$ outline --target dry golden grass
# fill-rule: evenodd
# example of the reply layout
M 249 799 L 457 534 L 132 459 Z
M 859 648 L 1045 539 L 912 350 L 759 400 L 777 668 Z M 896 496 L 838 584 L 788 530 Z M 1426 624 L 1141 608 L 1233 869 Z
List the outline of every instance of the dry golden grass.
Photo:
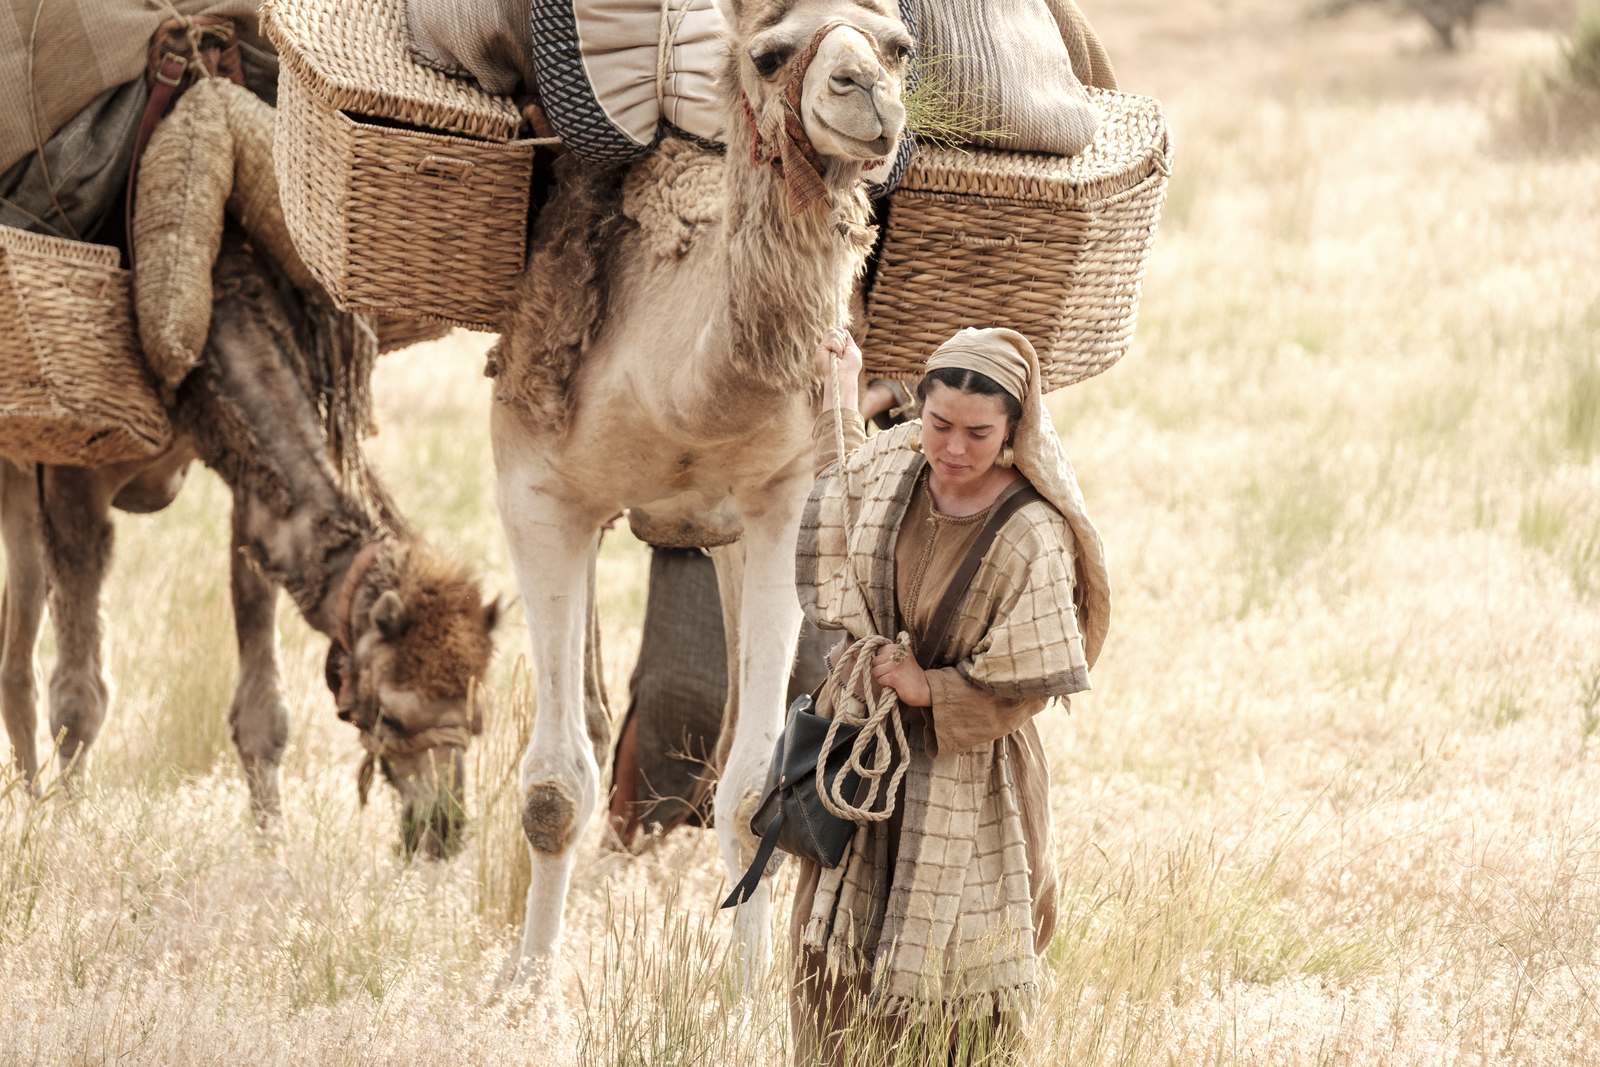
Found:
M 1491 94 L 1399 68 L 1446 66 L 1377 21 L 1311 31 L 1263 6 L 1232 16 L 1195 4 L 1163 35 L 1154 10 L 1107 12 L 1108 37 L 1128 85 L 1161 93 L 1178 132 L 1179 165 L 1148 281 L 1136 350 L 1105 376 L 1053 396 L 1052 408 L 1112 552 L 1117 612 L 1092 695 L 1042 716 L 1059 834 L 1062 906 L 1047 998 L 1028 1028 L 1027 1064 L 1590 1064 L 1600 1059 L 1600 757 L 1600 504 L 1600 157 L 1518 158 L 1486 151 Z M 555 1000 L 534 1005 L 494 991 L 519 918 L 526 871 L 510 776 L 531 709 L 519 612 L 502 633 L 489 734 L 473 751 L 471 843 L 451 865 L 400 862 L 391 797 L 357 808 L 354 733 L 335 719 L 320 677 L 322 642 L 285 609 L 282 654 L 294 717 L 281 828 L 256 833 L 223 722 L 233 674 L 226 591 L 226 494 L 203 472 L 167 514 L 119 519 L 118 565 L 108 598 L 118 699 L 82 796 L 31 804 L 13 790 L 0 803 L 0 1063 L 776 1064 L 787 1048 L 780 976 L 748 1003 L 729 996 L 721 963 L 729 924 L 712 911 L 724 878 L 710 836 L 686 831 L 643 860 L 619 861 L 585 838 Z M 420 527 L 513 589 L 492 498 L 480 337 L 460 336 L 385 358 L 378 383 L 384 426 L 373 452 Z M 621 698 L 637 641 L 647 556 L 624 532 L 606 537 L 600 584 L 609 686 Z M 1511 83 L 1531 33 L 1487 26 L 1463 61 Z M 1239 56 L 1260 58 L 1258 77 L 1238 71 Z

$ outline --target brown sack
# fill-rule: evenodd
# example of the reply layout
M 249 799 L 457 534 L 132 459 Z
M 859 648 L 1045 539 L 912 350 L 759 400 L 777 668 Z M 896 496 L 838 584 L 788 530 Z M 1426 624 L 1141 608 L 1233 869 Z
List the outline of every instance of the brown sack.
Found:
M 166 389 L 174 389 L 197 363 L 209 329 L 212 299 L 211 271 L 221 243 L 224 206 L 233 189 L 234 160 L 223 90 L 236 87 L 219 79 L 205 79 L 185 93 L 152 135 L 138 175 L 137 210 L 133 224 L 136 304 L 140 336 L 151 369 Z

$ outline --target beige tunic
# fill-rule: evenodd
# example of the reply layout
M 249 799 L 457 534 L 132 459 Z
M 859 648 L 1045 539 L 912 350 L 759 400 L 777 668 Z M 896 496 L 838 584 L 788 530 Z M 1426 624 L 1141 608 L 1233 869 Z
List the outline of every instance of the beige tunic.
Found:
M 927 671 L 933 703 L 927 718 L 916 709 L 902 709 L 907 722 L 924 719 L 924 743 L 931 757 L 1004 738 L 1016 787 L 1023 826 L 1032 900 L 1035 951 L 1040 953 L 1050 940 L 1056 918 L 1056 883 L 1049 801 L 1049 772 L 1032 718 L 1049 703 L 1050 696 L 1001 697 L 966 678 L 957 666 Z M 977 538 L 993 507 L 1025 484 L 1019 479 L 988 509 L 971 516 L 946 516 L 936 509 L 924 477 L 917 478 L 894 541 L 895 606 L 900 627 L 919 643 L 956 570 Z M 823 953 L 803 949 L 801 935 L 812 909 L 821 867 L 801 861 L 789 935 L 797 969 L 791 1012 L 797 1064 L 813 1051 L 817 1034 L 839 1029 L 852 1015 L 850 1000 L 865 995 L 866 980 L 830 981 L 825 975 Z M 832 411 L 821 415 L 815 426 L 815 464 L 818 475 L 836 460 Z M 887 853 L 891 866 L 899 846 L 901 819 L 899 805 L 889 822 Z M 860 447 L 865 437 L 855 420 L 847 420 L 844 443 L 847 455 Z

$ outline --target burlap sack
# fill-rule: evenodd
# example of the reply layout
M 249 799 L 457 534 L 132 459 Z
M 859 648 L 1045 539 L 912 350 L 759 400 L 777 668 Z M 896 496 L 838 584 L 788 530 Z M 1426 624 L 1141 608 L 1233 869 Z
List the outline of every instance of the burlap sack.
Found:
M 202 80 L 185 93 L 152 135 L 138 178 L 137 210 L 133 228 L 136 263 L 135 289 L 141 340 L 153 372 L 168 389 L 174 389 L 198 362 L 209 328 L 212 298 L 211 271 L 219 248 L 226 209 L 262 249 L 280 264 L 294 286 L 305 293 L 320 290 L 295 248 L 281 210 L 272 152 L 275 111 L 248 90 L 221 78 Z
M 1075 156 L 1092 141 L 1099 121 L 1072 63 L 1063 31 L 1049 0 L 916 0 L 919 48 L 922 58 L 922 77 L 933 80 L 942 92 L 957 102 L 965 123 L 985 133 L 967 139 L 973 144 L 994 148 Z M 1064 16 L 1071 5 L 1053 2 Z
M 709 816 L 713 753 L 718 740 L 727 696 L 727 659 L 721 605 L 713 561 L 698 550 L 655 548 L 652 555 L 647 601 L 638 659 L 630 682 L 631 702 L 626 715 L 635 719 L 638 767 L 634 793 L 646 807 L 640 823 L 663 834 L 680 825 L 701 826 Z M 823 656 L 838 635 L 827 634 L 804 622 L 785 704 L 819 687 L 825 675 Z
M 209 329 L 212 299 L 211 270 L 221 244 L 224 207 L 233 190 L 234 160 L 224 90 L 246 91 L 220 79 L 207 79 L 186 92 L 152 134 L 141 164 L 137 185 L 137 210 L 132 227 L 136 263 L 135 290 L 140 337 L 152 372 L 167 389 L 174 389 L 198 362 Z

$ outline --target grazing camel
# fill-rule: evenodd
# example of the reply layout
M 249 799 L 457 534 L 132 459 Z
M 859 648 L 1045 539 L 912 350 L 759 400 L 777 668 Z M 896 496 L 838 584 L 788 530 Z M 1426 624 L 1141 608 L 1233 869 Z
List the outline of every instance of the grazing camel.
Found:
M 691 240 L 666 248 L 622 212 L 628 170 L 585 166 L 567 156 L 557 164 L 558 187 L 540 215 L 530 259 L 488 370 L 498 380 L 491 424 L 501 514 L 530 622 L 539 712 L 521 765 L 522 821 L 533 859 L 518 980 L 538 974 L 557 948 L 576 843 L 596 808 L 600 773 L 584 731 L 583 694 L 588 596 L 584 579 L 601 524 L 625 507 L 635 532 L 654 544 L 716 546 L 730 657 L 730 693 L 713 811 L 723 859 L 734 877 L 755 847 L 746 825 L 783 719 L 783 699 L 801 618 L 793 578 L 799 516 L 811 485 L 810 442 L 816 404 L 812 352 L 827 327 L 843 322 L 846 299 L 873 239 L 860 172 L 895 151 L 905 120 L 899 89 L 913 43 L 890 0 L 719 0 L 729 48 L 721 80 L 728 138 L 719 213 Z M 734 920 L 746 976 L 763 971 L 771 957 L 765 884 Z M 693 146 L 670 140 L 631 170 L 653 188 L 693 169 Z
M 369 756 L 362 769 L 361 796 L 378 768 L 402 796 L 402 839 L 406 850 L 444 855 L 461 827 L 465 748 L 480 726 L 470 693 L 488 664 L 498 603 L 482 601 L 476 580 L 401 528 L 380 486 L 370 485 L 373 508 L 348 492 L 334 468 L 318 402 L 317 372 L 304 341 L 312 327 L 301 301 L 284 297 L 280 277 L 261 254 L 230 230 L 215 266 L 212 325 L 201 365 L 179 387 L 171 412 L 177 433 L 173 445 L 157 459 L 96 469 L 0 464 L 0 513 L 8 558 L 0 697 L 17 764 L 31 781 L 37 775 L 34 647 L 47 588 L 60 657 L 49 690 L 51 733 L 63 736 L 59 757 L 64 768 L 92 746 L 109 709 L 98 596 L 113 553 L 109 509 L 157 511 L 177 497 L 189 462 L 198 457 L 221 475 L 233 491 L 232 592 L 241 671 L 228 717 L 255 811 L 263 821 L 280 812 L 279 768 L 288 736 L 288 717 L 276 660 L 276 589 L 284 587 L 310 625 L 333 639 L 328 674 L 339 695 L 340 716 L 359 726 Z

